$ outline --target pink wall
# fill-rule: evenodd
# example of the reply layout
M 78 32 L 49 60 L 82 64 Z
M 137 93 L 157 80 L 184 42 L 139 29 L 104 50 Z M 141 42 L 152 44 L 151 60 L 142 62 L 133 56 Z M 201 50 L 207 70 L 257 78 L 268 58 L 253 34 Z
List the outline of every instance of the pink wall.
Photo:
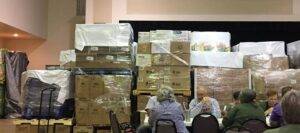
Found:
M 47 20 L 48 26 L 47 36 L 46 40 L 5 40 L 5 47 L 11 50 L 19 51 L 23 51 L 27 53 L 29 57 L 30 62 L 29 69 L 44 69 L 46 64 L 55 65 L 59 64 L 59 54 L 61 50 L 65 50 L 70 49 L 74 47 L 74 32 L 76 23 L 83 23 L 84 19 L 81 17 L 76 17 L 76 0 L 49 0 L 48 7 L 48 18 Z
M 22 30 L 41 38 L 46 38 L 47 32 L 47 8 L 48 0 L 1 0 L 0 3 L 0 22 L 2 22 Z
M 0 38 L 0 48 L 4 48 L 3 39 Z

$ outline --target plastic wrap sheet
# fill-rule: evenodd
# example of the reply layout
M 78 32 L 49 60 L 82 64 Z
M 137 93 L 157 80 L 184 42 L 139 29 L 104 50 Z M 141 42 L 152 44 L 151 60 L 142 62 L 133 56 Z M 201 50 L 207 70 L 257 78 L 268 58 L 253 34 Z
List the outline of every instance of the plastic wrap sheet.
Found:
M 24 87 L 28 78 L 36 78 L 45 83 L 50 84 L 54 84 L 60 87 L 60 92 L 59 90 L 58 96 L 56 100 L 60 103 L 62 103 L 66 100 L 65 99 L 71 98 L 73 97 L 73 93 L 70 87 L 70 76 L 71 72 L 66 70 L 28 70 L 22 74 L 22 78 L 21 87 L 22 85 L 21 92 L 22 94 L 27 94 L 26 93 L 27 90 Z M 37 90 L 37 92 L 41 91 L 42 90 Z M 23 95 L 21 96 L 23 97 L 25 95 Z
M 60 60 L 60 65 L 63 66 L 68 67 L 69 65 L 69 68 L 75 67 L 76 56 L 75 51 L 76 50 L 64 50 L 66 51 L 61 51 L 60 53 L 59 62 Z
M 5 85 L 1 84 L 0 85 L 0 118 L 3 118 L 4 116 L 5 101 L 5 92 L 4 94 L 5 90 Z
M 138 43 L 149 43 L 150 41 L 150 32 L 138 32 Z
M 282 41 L 269 41 L 265 42 L 242 42 L 237 45 L 236 52 L 240 52 L 246 55 L 251 55 L 266 54 L 270 54 L 274 56 L 272 57 L 284 57 L 286 56 L 285 51 L 285 43 Z
M 264 69 L 269 70 L 284 70 L 289 69 L 289 65 L 288 58 L 287 56 L 283 57 L 274 57 L 271 55 L 266 54 L 263 54 L 259 55 L 248 55 L 244 57 L 244 68 L 250 69 L 253 70 L 260 70 Z
M 126 23 L 121 23 L 123 24 L 78 24 L 76 25 L 75 36 L 75 48 L 79 50 L 83 50 L 85 46 L 128 46 L 132 43 L 133 39 L 133 31 L 131 25 Z
M 130 96 L 132 76 L 130 75 L 76 75 L 76 89 L 75 87 L 76 97 L 76 116 L 77 124 L 90 125 L 105 124 L 109 124 L 108 112 L 111 110 L 115 112 L 120 122 L 129 122 L 130 112 Z
M 287 53 L 289 57 L 290 61 L 290 67 L 293 68 L 298 68 L 296 69 L 300 68 L 300 41 L 295 41 L 297 42 L 294 42 L 287 44 Z
M 222 52 L 230 52 L 230 42 L 231 36 L 229 32 L 192 32 L 191 37 L 191 47 L 192 51 L 205 51 Z
M 195 95 L 196 93 L 197 87 L 203 87 L 207 89 L 209 94 L 209 96 L 216 98 L 219 102 L 221 106 L 222 106 L 229 103 L 233 101 L 232 94 L 236 91 L 237 91 L 249 88 L 249 70 L 247 69 L 241 69 L 221 68 L 195 68 L 194 74 L 195 86 Z
M 260 71 L 255 71 L 257 72 L 252 73 L 252 82 L 253 88 L 262 99 L 266 98 L 266 95 L 267 91 L 272 90 L 276 90 L 279 94 L 281 91 L 280 89 L 285 86 L 291 86 L 295 88 L 293 89 L 299 89 L 300 85 L 300 70 L 296 69 L 287 69 L 289 70 L 279 71 L 268 71 L 264 70 Z
M 190 58 L 191 66 L 201 66 L 218 67 L 237 68 L 243 68 L 243 54 L 236 52 L 202 52 L 192 51 L 191 54 Z
M 190 69 L 189 67 L 171 66 L 167 67 L 163 66 L 153 66 L 151 67 L 147 67 L 139 68 L 139 71 L 137 85 L 137 90 L 157 90 L 162 84 L 167 85 L 173 88 L 174 90 L 179 89 L 183 89 L 190 90 Z

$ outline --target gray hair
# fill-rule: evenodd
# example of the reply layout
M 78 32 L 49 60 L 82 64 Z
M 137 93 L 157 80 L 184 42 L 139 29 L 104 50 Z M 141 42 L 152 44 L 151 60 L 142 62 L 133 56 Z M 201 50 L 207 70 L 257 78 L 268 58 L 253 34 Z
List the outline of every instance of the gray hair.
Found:
M 168 86 L 162 86 L 157 92 L 157 96 L 156 94 L 158 102 L 162 102 L 166 100 L 175 101 L 175 97 L 174 92 L 172 88 Z
M 288 92 L 287 92 L 282 99 L 281 105 L 282 107 L 282 111 L 283 117 L 286 123 L 289 124 L 300 124 L 300 91 L 292 90 Z

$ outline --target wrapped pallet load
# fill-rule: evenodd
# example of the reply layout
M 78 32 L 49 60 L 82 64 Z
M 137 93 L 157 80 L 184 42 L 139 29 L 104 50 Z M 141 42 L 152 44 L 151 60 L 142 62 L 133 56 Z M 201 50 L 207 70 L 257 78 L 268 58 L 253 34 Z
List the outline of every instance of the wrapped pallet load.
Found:
M 76 61 L 76 67 L 87 68 L 132 68 L 134 62 L 133 51 L 134 51 L 132 43 L 133 39 L 133 32 L 130 24 L 122 24 L 76 24 L 75 37 Z
M 297 42 L 294 42 L 287 44 L 287 53 L 289 57 L 290 61 L 290 67 L 292 68 L 299 69 L 300 67 L 300 41 L 295 41 Z
M 222 107 L 226 104 L 233 102 L 232 94 L 236 91 L 238 91 L 249 88 L 249 73 L 248 69 L 244 69 L 224 68 L 219 68 L 215 67 L 213 68 L 194 68 L 194 86 L 195 88 L 202 87 L 207 89 L 208 91 L 209 96 L 214 98 L 217 99 L 221 107 Z M 196 89 L 195 89 L 195 95 L 196 93 Z
M 287 56 L 277 57 L 273 57 L 273 55 L 269 54 L 261 54 L 259 55 L 248 55 L 244 56 L 244 68 L 254 70 L 264 70 L 262 69 L 269 70 L 284 70 L 289 69 L 289 63 L 288 58 Z
M 252 73 L 252 82 L 253 88 L 257 93 L 259 99 L 266 99 L 266 92 L 270 90 L 274 90 L 277 91 L 280 95 L 281 89 L 282 87 L 286 86 L 290 86 L 294 88 L 295 89 L 299 89 L 300 87 L 300 70 L 296 69 L 287 69 L 289 70 L 277 71 L 271 71 L 263 70 Z
M 132 76 L 130 75 L 76 75 L 75 80 L 76 84 L 75 85 L 75 93 L 76 119 L 77 125 L 110 125 L 109 118 L 109 111 L 114 111 L 117 115 L 117 117 L 120 123 L 126 122 L 130 122 L 130 113 L 131 115 L 130 109 L 131 105 L 130 100 L 130 96 Z
M 48 108 L 49 100 L 51 100 L 51 104 L 50 117 L 53 118 L 59 118 L 60 108 L 66 99 L 73 98 L 73 93 L 70 86 L 70 72 L 66 70 L 28 70 L 22 74 L 21 91 L 21 99 L 19 103 L 22 110 L 22 116 L 25 118 L 31 118 L 44 117 L 44 118 L 48 116 Z M 41 112 L 43 116 L 39 116 L 39 110 L 41 101 L 42 101 Z M 48 89 L 44 91 L 43 97 L 41 98 L 43 89 Z M 49 96 L 52 89 L 52 97 Z

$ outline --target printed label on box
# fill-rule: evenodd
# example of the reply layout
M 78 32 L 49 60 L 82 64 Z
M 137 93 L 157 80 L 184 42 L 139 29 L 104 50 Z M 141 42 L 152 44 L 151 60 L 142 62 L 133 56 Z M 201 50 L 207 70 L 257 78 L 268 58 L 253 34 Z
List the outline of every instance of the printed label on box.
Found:
M 86 60 L 90 61 L 94 61 L 94 57 L 92 56 L 88 56 L 87 55 Z
M 91 51 L 98 51 L 98 47 L 91 47 L 91 49 L 90 47 Z

